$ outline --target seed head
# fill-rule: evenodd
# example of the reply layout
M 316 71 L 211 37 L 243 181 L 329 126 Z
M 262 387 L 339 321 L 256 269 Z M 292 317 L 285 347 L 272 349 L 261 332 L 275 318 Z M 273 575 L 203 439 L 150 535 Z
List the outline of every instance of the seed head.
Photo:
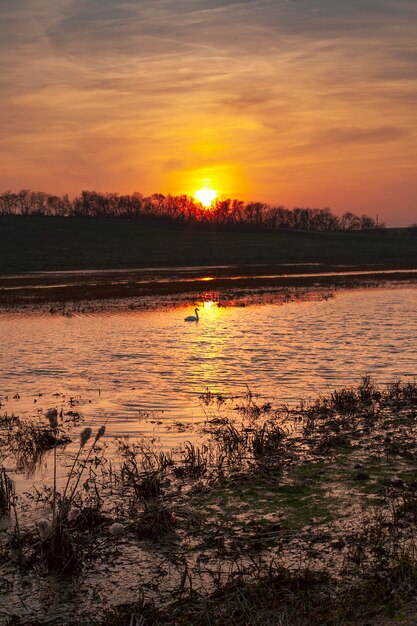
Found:
M 55 430 L 58 426 L 58 412 L 56 408 L 51 408 L 46 411 L 45 416 L 49 421 L 50 427 Z
M 81 513 L 81 509 L 77 507 L 72 507 L 69 512 L 68 515 L 68 521 L 70 522 L 74 521 L 78 518 Z
M 84 429 L 83 430 L 80 434 L 80 446 L 83 447 L 84 447 L 87 442 L 90 438 L 92 433 L 92 429 L 88 427 Z
M 116 522 L 112 524 L 109 528 L 109 530 L 110 534 L 116 537 L 118 537 L 122 535 L 125 529 L 124 525 Z
M 52 531 L 52 525 L 50 521 L 48 519 L 42 518 L 36 522 L 38 529 L 39 534 L 42 539 L 47 539 L 51 533 Z
M 102 425 L 99 429 L 97 433 L 95 438 L 95 442 L 96 442 L 103 436 L 104 436 L 106 429 L 105 425 Z

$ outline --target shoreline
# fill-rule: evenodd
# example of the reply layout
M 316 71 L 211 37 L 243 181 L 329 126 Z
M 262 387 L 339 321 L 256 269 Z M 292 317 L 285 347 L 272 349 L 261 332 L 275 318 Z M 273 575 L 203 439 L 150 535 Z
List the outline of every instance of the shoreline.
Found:
M 289 616 L 294 625 L 376 624 L 407 611 L 415 620 L 416 540 L 416 384 L 393 381 L 379 388 L 368 376 L 358 385 L 341 388 L 292 410 L 260 403 L 249 394 L 244 403 L 207 394 L 206 407 L 212 406 L 215 415 L 206 419 L 207 446 L 185 446 L 180 455 L 159 454 L 159 448 L 123 443 L 120 448 L 120 466 L 112 466 L 110 486 L 104 447 L 90 443 L 98 463 L 86 483 L 78 488 L 71 515 L 67 511 L 59 521 L 62 540 L 51 552 L 52 535 L 39 536 L 39 509 L 10 505 L 20 523 L 18 532 L 11 526 L 1 538 L 0 574 L 13 581 L 3 594 L 8 626 L 51 623 L 106 626 L 124 626 L 133 613 L 149 624 L 196 625 L 205 624 L 279 623 L 281 616 Z M 46 419 L 43 429 L 37 431 L 39 444 L 51 452 L 55 436 L 66 434 L 62 426 L 52 434 Z M 53 587 L 47 608 L 38 604 L 44 586 L 65 576 L 70 585 Z M 25 449 L 35 433 L 14 419 L 21 434 L 17 444 Z M 111 577 L 115 592 L 109 601 L 102 563 L 112 564 L 106 576 Z M 10 430 L 10 418 L 4 417 L 4 438 L 13 447 L 16 430 Z M 50 515 L 50 493 L 42 487 L 43 515 Z M 241 621 L 242 600 L 248 615 L 262 615 L 262 621 Z M 92 606 L 87 596 L 95 589 L 99 603 Z M 82 472 L 88 450 L 84 452 L 75 472 Z M 117 587 L 117 574 L 123 572 L 124 589 Z M 87 598 L 82 599 L 77 590 L 81 581 Z M 22 609 L 18 599 L 24 594 L 26 603 Z
M 112 308 L 117 301 L 117 308 L 124 302 L 127 308 L 148 308 L 152 306 L 151 299 L 158 299 L 157 305 L 172 305 L 197 301 L 215 300 L 229 307 L 231 302 L 246 300 L 252 296 L 267 296 L 276 297 L 278 301 L 288 301 L 291 290 L 308 291 L 323 291 L 391 285 L 417 285 L 417 269 L 394 267 L 388 264 L 382 266 L 364 265 L 287 264 L 273 265 L 256 265 L 245 266 L 225 266 L 170 268 L 144 268 L 120 270 L 91 270 L 39 272 L 0 276 L 0 311 L 37 309 L 45 307 L 76 305 L 82 303 L 89 308 L 99 305 L 103 308 Z

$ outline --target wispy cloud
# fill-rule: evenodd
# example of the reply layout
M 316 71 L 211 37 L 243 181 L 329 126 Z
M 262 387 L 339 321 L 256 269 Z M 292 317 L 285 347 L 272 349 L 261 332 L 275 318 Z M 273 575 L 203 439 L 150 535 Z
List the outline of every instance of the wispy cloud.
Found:
M 0 175 L 5 187 L 24 186 L 74 192 L 85 186 L 124 190 L 190 192 L 202 177 L 208 179 L 227 193 L 285 203 L 331 205 L 337 210 L 365 208 L 382 196 L 390 203 L 389 189 L 398 189 L 401 180 L 401 200 L 405 222 L 414 210 L 416 184 L 408 173 L 417 160 L 415 128 L 416 113 L 417 5 L 414 0 L 255 0 L 237 1 L 215 0 L 38 0 L 3 0 L 0 6 L 0 86 L 2 101 L 0 140 Z

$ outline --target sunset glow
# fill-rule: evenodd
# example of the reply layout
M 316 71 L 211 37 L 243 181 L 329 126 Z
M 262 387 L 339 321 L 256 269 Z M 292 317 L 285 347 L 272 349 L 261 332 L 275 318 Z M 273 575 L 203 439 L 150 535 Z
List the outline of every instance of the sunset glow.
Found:
M 217 191 L 210 189 L 204 188 L 195 192 L 194 196 L 205 208 L 209 208 L 217 197 Z
M 417 0 L 0 0 L 1 99 L 0 154 L 0 367 L 0 615 L 8 624 L 126 624 L 189 624 L 279 624 L 287 614 L 295 625 L 390 624 L 397 609 L 417 626 L 417 609 L 411 592 L 417 566 L 413 528 L 417 437 L 417 199 Z
M 417 25 L 417 3 L 382 0 L 354 3 L 323 1 L 272 2 L 249 0 L 244 2 L 208 1 L 181 2 L 76 0 L 65 2 L 49 0 L 21 3 L 5 0 L 0 8 L 0 30 L 4 69 L 1 81 L 3 121 L 0 148 L 0 177 L 3 189 L 17 190 L 24 188 L 74 196 L 84 189 L 106 192 L 179 195 L 207 188 L 199 199 L 206 208 L 215 197 L 208 181 L 228 197 L 288 206 L 330 207 L 338 216 L 347 211 L 377 215 L 389 225 L 407 225 L 415 221 L 417 187 L 415 34 Z

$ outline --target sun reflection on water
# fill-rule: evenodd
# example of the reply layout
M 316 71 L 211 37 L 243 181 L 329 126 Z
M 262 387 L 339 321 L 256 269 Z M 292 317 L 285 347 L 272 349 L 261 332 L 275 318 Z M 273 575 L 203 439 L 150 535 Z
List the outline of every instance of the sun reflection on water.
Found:
M 417 359 L 411 337 L 416 335 L 415 288 L 405 289 L 345 292 L 330 300 L 291 302 L 284 306 L 267 302 L 263 305 L 242 306 L 247 301 L 225 302 L 218 291 L 201 291 L 197 299 L 174 308 L 79 315 L 73 317 L 33 315 L 0 315 L 0 334 L 8 338 L 0 355 L 2 378 L 1 397 L 8 396 L 8 409 L 37 419 L 36 411 L 71 404 L 70 410 L 79 412 L 87 420 L 96 419 L 101 426 L 103 416 L 108 417 L 108 436 L 147 434 L 151 436 L 159 429 L 165 445 L 173 445 L 184 435 L 155 425 L 158 419 L 167 424 L 172 420 L 199 421 L 203 415 L 197 399 L 207 386 L 214 393 L 240 393 L 247 383 L 253 392 L 260 393 L 268 401 L 277 397 L 279 403 L 295 402 L 341 385 L 347 385 L 365 373 L 375 373 L 383 381 L 416 374 Z M 188 325 L 182 321 L 198 306 L 200 322 Z M 147 421 L 137 418 L 144 411 L 155 411 L 158 415 Z M 381 344 L 381 327 L 387 340 Z

